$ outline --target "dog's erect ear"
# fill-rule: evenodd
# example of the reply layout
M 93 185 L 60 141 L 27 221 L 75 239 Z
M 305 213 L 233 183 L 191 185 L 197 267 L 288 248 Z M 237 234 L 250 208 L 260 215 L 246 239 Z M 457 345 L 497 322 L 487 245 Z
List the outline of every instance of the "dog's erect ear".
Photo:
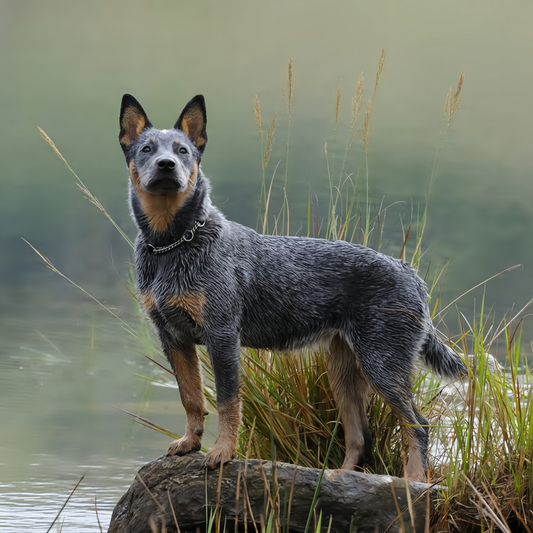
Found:
M 120 112 L 120 127 L 119 140 L 123 149 L 126 149 L 131 142 L 138 138 L 142 131 L 146 128 L 152 126 L 145 112 L 139 102 L 132 96 L 128 94 L 124 94 L 122 101 Z
M 202 152 L 207 142 L 206 125 L 207 120 L 205 102 L 203 95 L 197 95 L 186 105 L 174 127 L 176 129 L 183 131 L 198 149 Z

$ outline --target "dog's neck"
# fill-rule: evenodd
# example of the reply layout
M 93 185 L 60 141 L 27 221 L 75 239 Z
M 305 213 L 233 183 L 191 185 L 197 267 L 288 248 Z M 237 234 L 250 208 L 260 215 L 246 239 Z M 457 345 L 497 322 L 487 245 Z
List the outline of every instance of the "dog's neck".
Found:
M 209 192 L 209 184 L 204 175 L 198 179 L 197 185 L 194 190 L 184 204 L 174 215 L 171 221 L 164 231 L 155 231 L 151 226 L 147 217 L 143 211 L 139 199 L 131 187 L 130 189 L 130 202 L 133 217 L 145 243 L 158 248 L 168 246 L 178 241 L 194 228 L 197 222 L 201 223 L 206 221 L 212 208 Z

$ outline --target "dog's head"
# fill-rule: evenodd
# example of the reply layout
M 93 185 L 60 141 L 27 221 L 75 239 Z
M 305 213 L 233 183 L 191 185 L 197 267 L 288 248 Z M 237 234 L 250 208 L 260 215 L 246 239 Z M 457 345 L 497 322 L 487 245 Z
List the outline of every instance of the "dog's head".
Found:
M 133 211 L 138 223 L 146 220 L 150 229 L 159 233 L 168 231 L 176 215 L 199 190 L 200 160 L 207 142 L 206 125 L 206 111 L 204 97 L 198 94 L 186 105 L 173 128 L 169 130 L 159 130 L 153 127 L 141 105 L 132 95 L 124 94 L 120 112 L 120 127 L 119 140 L 125 155 L 130 172 Z M 203 190 L 208 192 L 208 185 L 204 184 Z
M 197 94 L 185 107 L 172 130 L 158 130 L 153 127 L 139 102 L 132 95 L 124 94 L 120 112 L 120 129 L 119 140 L 125 154 L 135 188 L 149 194 L 165 196 L 184 193 L 196 178 L 201 157 L 207 141 L 206 126 L 206 111 L 204 97 Z

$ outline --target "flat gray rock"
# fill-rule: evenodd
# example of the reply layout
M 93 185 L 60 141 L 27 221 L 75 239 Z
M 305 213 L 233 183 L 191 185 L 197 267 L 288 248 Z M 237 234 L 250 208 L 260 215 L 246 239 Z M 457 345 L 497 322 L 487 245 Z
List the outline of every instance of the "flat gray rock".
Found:
M 252 521 L 260 531 L 259 521 L 267 522 L 270 506 L 265 513 L 269 495 L 277 490 L 281 523 L 285 523 L 291 489 L 294 485 L 290 510 L 289 533 L 304 532 L 320 473 L 319 469 L 304 468 L 284 463 L 275 463 L 275 469 L 269 461 L 249 460 L 247 466 L 243 460 L 230 461 L 220 470 L 206 470 L 201 467 L 203 453 L 197 452 L 181 457 L 162 457 L 142 467 L 132 485 L 115 507 L 108 533 L 143 533 L 163 530 L 163 522 L 167 532 L 177 532 L 176 520 L 182 533 L 206 531 L 206 516 L 216 512 L 218 487 L 220 482 L 219 515 L 223 529 L 226 520 L 226 531 L 234 531 L 234 522 L 237 513 L 239 522 L 243 524 L 245 511 L 249 531 L 255 531 Z M 400 532 L 399 508 L 405 531 L 424 531 L 428 498 L 432 509 L 437 489 L 423 483 L 408 482 L 408 486 L 414 512 L 412 520 L 409 512 L 406 479 L 341 470 L 325 470 L 309 532 L 316 532 L 315 522 L 322 511 L 322 531 L 327 532 L 331 516 L 331 533 L 347 533 L 351 530 L 358 533 Z M 249 502 L 244 510 L 243 502 Z

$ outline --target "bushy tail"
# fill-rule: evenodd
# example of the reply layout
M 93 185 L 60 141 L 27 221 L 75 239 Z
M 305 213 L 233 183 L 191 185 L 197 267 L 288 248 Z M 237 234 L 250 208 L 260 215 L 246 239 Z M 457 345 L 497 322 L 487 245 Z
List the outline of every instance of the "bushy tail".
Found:
M 440 375 L 452 378 L 457 378 L 465 376 L 468 372 L 466 367 L 462 360 L 448 347 L 441 343 L 433 332 L 430 332 L 422 349 L 421 355 L 424 359 L 427 366 Z

